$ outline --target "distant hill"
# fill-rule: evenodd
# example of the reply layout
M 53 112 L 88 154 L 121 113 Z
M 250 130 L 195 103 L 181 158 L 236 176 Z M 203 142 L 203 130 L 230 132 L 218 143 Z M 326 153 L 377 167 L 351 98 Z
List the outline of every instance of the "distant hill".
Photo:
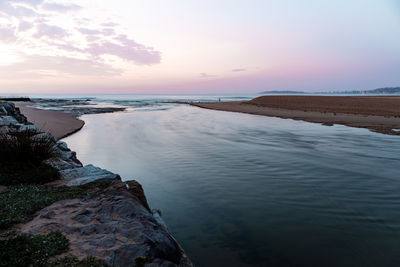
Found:
M 344 91 L 340 91 L 320 92 L 313 92 L 293 91 L 267 91 L 261 92 L 258 94 L 280 94 L 284 95 L 289 94 L 287 95 L 302 94 L 400 94 L 400 87 L 387 87 L 385 88 L 380 88 L 369 90 L 362 90 Z
M 263 91 L 265 92 L 260 92 L 260 94 L 306 94 L 306 92 L 296 91 Z
M 339 92 L 337 93 L 352 94 L 396 94 L 400 93 L 400 87 L 387 87 L 385 88 L 381 88 L 370 90 L 361 90 L 349 91 Z

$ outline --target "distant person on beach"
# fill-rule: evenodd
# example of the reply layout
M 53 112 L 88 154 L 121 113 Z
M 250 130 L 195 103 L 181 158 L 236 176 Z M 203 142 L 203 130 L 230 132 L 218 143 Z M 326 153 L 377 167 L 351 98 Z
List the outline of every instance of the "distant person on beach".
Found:
M 218 101 L 221 102 L 221 98 L 219 98 Z

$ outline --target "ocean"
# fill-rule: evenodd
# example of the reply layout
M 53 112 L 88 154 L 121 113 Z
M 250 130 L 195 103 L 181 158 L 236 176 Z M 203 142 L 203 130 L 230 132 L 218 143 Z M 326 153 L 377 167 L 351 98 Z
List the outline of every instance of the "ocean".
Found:
M 183 247 L 196 266 L 400 266 L 400 137 L 374 133 L 367 130 L 338 125 L 328 126 L 300 121 L 237 113 L 208 110 L 186 105 L 155 102 L 180 100 L 191 101 L 205 100 L 216 101 L 220 96 L 126 96 L 91 96 L 93 104 L 128 107 L 126 111 L 114 113 L 87 115 L 81 117 L 86 123 L 82 130 L 64 140 L 84 164 L 93 164 L 120 174 L 124 180 L 135 179 L 142 184 L 151 207 L 159 210 L 173 235 Z M 246 100 L 254 96 L 225 97 L 220 100 Z

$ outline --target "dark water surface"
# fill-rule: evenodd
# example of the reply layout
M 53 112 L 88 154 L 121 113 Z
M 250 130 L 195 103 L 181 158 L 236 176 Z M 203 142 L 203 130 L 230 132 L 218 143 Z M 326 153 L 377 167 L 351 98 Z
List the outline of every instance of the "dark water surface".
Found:
M 85 164 L 92 163 L 120 174 L 125 180 L 136 179 L 143 185 L 151 207 L 161 210 L 164 218 L 171 231 L 197 266 L 400 266 L 400 138 L 342 126 L 329 127 L 305 122 L 236 113 L 207 110 L 183 105 L 162 104 L 131 107 L 127 112 L 82 116 L 87 125 L 79 132 L 65 139 L 69 146 L 78 153 L 78 158 Z

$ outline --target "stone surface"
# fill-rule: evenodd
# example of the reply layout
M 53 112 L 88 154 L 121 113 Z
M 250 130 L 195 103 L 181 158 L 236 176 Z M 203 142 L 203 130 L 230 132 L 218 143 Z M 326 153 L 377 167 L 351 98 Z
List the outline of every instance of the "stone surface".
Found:
M 56 144 L 59 149 L 63 151 L 70 151 L 70 150 L 65 142 L 61 141 L 58 141 L 57 144 Z
M 63 179 L 72 180 L 66 185 L 73 186 L 85 184 L 101 179 L 120 179 L 120 176 L 109 171 L 89 164 L 83 167 L 71 169 L 68 169 L 60 171 L 61 178 Z
M 15 107 L 15 105 L 14 104 L 10 102 L 6 102 L 0 101 L 0 113 L 2 116 L 6 115 L 11 116 L 17 120 L 17 122 L 27 124 L 27 120 L 26 117 L 21 114 L 19 109 Z
M 1 116 L 0 119 L 0 126 L 14 126 L 18 124 L 18 122 L 14 117 L 6 115 L 7 116 Z
M 186 257 L 183 251 L 164 226 L 160 225 L 150 212 L 145 208 L 140 198 L 144 197 L 143 193 L 136 195 L 126 189 L 126 184 L 118 181 L 109 187 L 94 194 L 88 198 L 59 201 L 44 209 L 30 222 L 23 226 L 22 233 L 31 234 L 42 234 L 54 231 L 61 231 L 70 241 L 70 253 L 80 258 L 90 255 L 106 260 L 110 265 L 121 266 L 135 266 L 135 258 L 142 256 L 153 260 L 145 266 L 179 266 L 186 266 Z M 136 182 L 131 182 L 129 187 L 134 187 Z
M 26 131 L 39 132 L 39 130 L 37 126 L 33 125 L 23 125 L 25 124 L 19 126 L 18 131 Z
M 71 160 L 65 160 L 58 157 L 54 157 L 44 161 L 44 163 L 49 165 L 59 170 L 60 171 L 70 169 L 78 168 L 82 167 L 82 164 L 76 162 Z
M 38 129 L 38 133 L 31 138 L 35 139 L 39 139 L 37 140 L 43 139 L 47 139 L 52 141 L 53 143 L 54 141 L 54 145 L 57 146 L 57 141 L 51 134 L 44 132 L 40 132 Z
M 4 134 L 9 132 L 10 131 L 10 127 L 6 126 L 0 126 L 0 134 Z

